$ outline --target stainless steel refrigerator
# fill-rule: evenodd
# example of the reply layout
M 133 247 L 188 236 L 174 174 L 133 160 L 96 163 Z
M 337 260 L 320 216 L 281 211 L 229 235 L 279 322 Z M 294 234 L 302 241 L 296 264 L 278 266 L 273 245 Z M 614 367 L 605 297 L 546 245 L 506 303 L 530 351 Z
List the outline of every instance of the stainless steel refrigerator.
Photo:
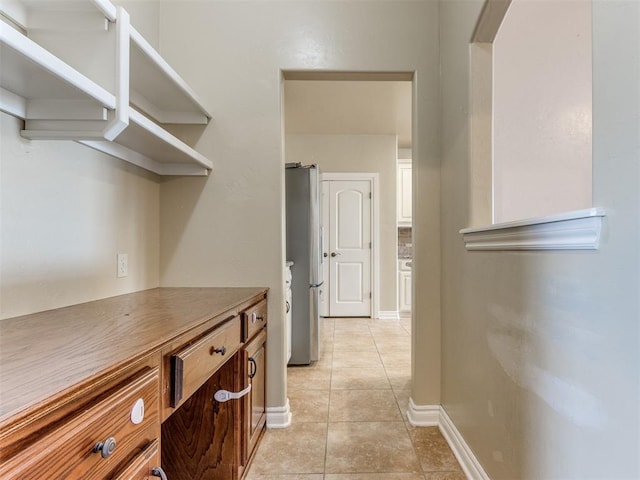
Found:
M 290 365 L 299 365 L 308 364 L 319 359 L 319 297 L 322 284 L 322 243 L 321 226 L 319 168 L 315 165 L 287 164 L 285 172 L 286 180 L 286 248 L 287 260 L 292 261 L 292 299 L 291 352 Z

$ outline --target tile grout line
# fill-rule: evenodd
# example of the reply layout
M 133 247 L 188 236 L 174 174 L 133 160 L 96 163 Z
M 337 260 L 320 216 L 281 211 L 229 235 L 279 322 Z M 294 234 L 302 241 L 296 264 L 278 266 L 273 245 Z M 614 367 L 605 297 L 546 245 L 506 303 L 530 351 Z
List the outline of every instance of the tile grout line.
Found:
M 409 430 L 408 422 L 404 415 L 403 415 L 401 407 L 390 379 L 387 366 L 383 360 L 381 355 L 381 360 L 385 373 L 385 375 L 393 393 L 396 404 L 396 406 L 400 412 L 403 424 L 412 449 L 415 456 L 418 460 L 418 464 L 422 477 L 426 479 L 426 473 L 423 468 L 422 464 L 419 460 L 419 456 L 412 438 L 411 434 Z M 374 342 L 380 355 L 378 344 L 374 335 Z M 409 335 L 409 347 L 411 347 L 411 335 Z M 403 331 L 405 329 L 401 326 L 400 326 Z
M 322 476 L 323 480 L 324 480 L 326 476 L 327 462 L 328 457 L 329 435 L 329 428 L 331 407 L 332 389 L 333 370 L 334 366 L 333 364 L 335 356 L 335 320 L 332 321 L 331 342 L 331 349 L 332 355 L 331 362 L 331 366 L 329 378 L 329 395 L 327 409 L 327 424 L 325 439 L 325 449 Z

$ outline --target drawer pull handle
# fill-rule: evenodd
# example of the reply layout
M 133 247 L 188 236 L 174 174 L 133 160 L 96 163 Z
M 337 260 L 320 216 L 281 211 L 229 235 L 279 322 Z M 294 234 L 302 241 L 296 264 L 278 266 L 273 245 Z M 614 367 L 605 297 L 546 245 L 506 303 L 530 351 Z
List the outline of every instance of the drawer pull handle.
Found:
M 152 476 L 159 477 L 160 477 L 161 480 L 168 480 L 166 475 L 162 468 L 160 467 L 154 467 L 151 472 Z
M 251 315 L 251 323 L 254 324 L 258 321 L 262 321 L 264 320 L 264 316 L 260 316 L 255 312 L 254 311 Z
M 93 450 L 94 453 L 101 453 L 102 458 L 107 458 L 115 451 L 116 447 L 116 441 L 114 437 L 109 437 L 103 442 L 98 442 L 94 445 Z
M 217 391 L 214 395 L 214 399 L 219 402 L 223 403 L 233 399 L 238 399 L 248 394 L 251 390 L 251 383 L 248 387 L 241 391 L 236 393 L 227 391 L 222 389 Z
M 217 348 L 212 346 L 210 349 L 210 355 L 212 355 L 215 353 L 220 354 L 223 356 L 225 355 L 227 351 L 226 347 L 219 347 Z
M 257 365 L 255 360 L 253 357 L 249 357 L 248 362 L 249 360 L 250 366 L 250 372 L 248 375 L 249 379 L 253 379 L 257 372 Z

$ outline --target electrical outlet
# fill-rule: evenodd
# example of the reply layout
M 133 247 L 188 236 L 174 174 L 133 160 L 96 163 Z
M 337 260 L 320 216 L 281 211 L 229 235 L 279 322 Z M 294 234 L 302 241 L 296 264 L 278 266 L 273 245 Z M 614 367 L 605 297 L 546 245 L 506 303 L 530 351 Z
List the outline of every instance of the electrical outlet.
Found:
M 120 278 L 128 276 L 128 254 L 124 253 L 118 253 L 117 256 L 117 278 Z

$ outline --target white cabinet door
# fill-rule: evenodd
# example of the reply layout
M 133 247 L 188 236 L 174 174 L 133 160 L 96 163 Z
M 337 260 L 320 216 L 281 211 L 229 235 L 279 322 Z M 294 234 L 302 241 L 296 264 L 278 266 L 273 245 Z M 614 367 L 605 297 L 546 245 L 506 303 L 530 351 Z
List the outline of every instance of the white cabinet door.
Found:
M 399 312 L 404 313 L 411 311 L 411 271 L 399 271 Z
M 398 176 L 397 193 L 398 197 L 397 202 L 397 221 L 399 226 L 411 226 L 412 222 L 412 166 L 411 161 L 402 161 L 398 163 Z

